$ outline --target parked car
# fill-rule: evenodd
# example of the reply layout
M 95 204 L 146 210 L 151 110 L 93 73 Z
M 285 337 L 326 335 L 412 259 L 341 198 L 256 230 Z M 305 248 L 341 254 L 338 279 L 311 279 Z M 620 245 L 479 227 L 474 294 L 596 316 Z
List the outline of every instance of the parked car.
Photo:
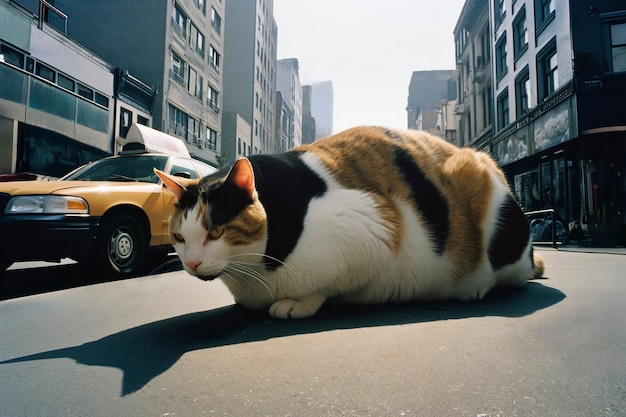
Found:
M 13 262 L 35 260 L 56 261 L 66 257 L 82 262 L 93 262 L 97 265 L 117 274 L 129 274 L 137 272 L 151 253 L 160 254 L 171 248 L 168 231 L 169 219 L 173 209 L 173 197 L 154 173 L 153 168 L 188 178 L 197 178 L 216 172 L 215 168 L 192 158 L 181 140 L 142 126 L 132 125 L 120 154 L 86 164 L 56 181 L 18 181 L 0 182 L 0 234 L 1 238 L 0 271 L 5 271 Z

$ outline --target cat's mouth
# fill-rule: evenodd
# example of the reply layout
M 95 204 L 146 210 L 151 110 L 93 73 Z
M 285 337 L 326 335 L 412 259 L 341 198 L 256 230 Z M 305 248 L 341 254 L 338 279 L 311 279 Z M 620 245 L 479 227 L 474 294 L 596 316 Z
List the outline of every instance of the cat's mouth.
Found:
M 204 281 L 211 281 L 217 278 L 222 275 L 221 271 L 220 273 L 212 275 L 197 275 L 197 279 L 198 278 Z

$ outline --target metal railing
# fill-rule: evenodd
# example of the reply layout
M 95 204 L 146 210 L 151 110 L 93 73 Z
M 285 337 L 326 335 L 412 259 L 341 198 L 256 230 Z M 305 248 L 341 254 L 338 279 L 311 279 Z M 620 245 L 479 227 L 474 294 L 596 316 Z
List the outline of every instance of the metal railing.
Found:
M 528 219 L 531 226 L 531 234 L 533 230 L 532 223 L 533 218 L 543 218 L 545 223 L 545 219 L 550 219 L 550 232 L 551 240 L 547 242 L 540 240 L 532 242 L 534 243 L 551 243 L 553 248 L 558 248 L 557 239 L 557 216 L 554 209 L 542 209 L 544 210 L 539 210 L 527 212 L 524 213 Z

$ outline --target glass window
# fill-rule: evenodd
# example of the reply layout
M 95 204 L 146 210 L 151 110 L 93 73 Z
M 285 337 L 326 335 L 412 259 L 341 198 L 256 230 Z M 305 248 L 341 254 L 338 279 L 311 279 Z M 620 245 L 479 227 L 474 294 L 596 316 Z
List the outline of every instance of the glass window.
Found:
M 4 62 L 11 64 L 18 67 L 22 69 L 24 68 L 25 55 L 17 50 L 10 47 L 8 45 L 2 44 L 0 47 L 0 53 L 3 56 Z
M 174 29 L 184 36 L 187 34 L 187 16 L 183 13 L 178 4 L 175 4 L 174 8 L 172 12 L 172 17 L 173 25 Z
M 94 96 L 94 91 L 90 88 L 84 85 L 79 83 L 78 86 L 78 94 L 83 97 L 90 100 L 93 100 Z
M 612 72 L 621 72 L 626 71 L 626 23 L 612 24 L 610 28 L 611 46 L 611 52 Z
M 535 0 L 535 17 L 536 31 L 537 33 L 541 32 L 546 25 L 554 18 L 555 13 L 555 9 L 554 0 Z
M 526 16 L 525 5 L 520 11 L 516 17 L 513 23 L 513 40 L 514 58 L 516 59 L 523 54 L 526 50 L 528 46 L 528 34 L 526 26 Z
M 56 75 L 55 71 L 51 68 L 37 61 L 36 66 L 36 74 L 39 76 L 52 82 L 55 82 L 55 75 Z
M 506 89 L 498 96 L 497 103 L 498 129 L 499 130 L 503 128 L 509 124 L 509 100 L 508 89 Z
M 505 75 L 508 70 L 507 63 L 507 59 L 506 54 L 507 56 L 506 45 L 506 31 L 498 40 L 496 44 L 496 75 L 497 79 L 501 78 Z
M 58 75 L 57 84 L 61 87 L 72 92 L 76 91 L 75 90 L 75 81 L 72 79 L 60 73 Z
M 179 83 L 184 85 L 185 79 L 185 71 L 186 63 L 176 52 L 172 52 L 171 59 L 171 66 L 170 73 L 171 77 L 175 79 Z
M 207 127 L 207 136 L 208 148 L 212 150 L 217 150 L 217 146 L 218 132 L 211 128 Z
M 516 79 L 515 85 L 516 107 L 516 117 L 518 118 L 522 116 L 529 108 L 529 100 L 530 86 L 529 71 L 527 66 L 520 74 Z
M 222 21 L 221 17 L 214 8 L 212 8 L 211 13 L 211 26 L 219 33 L 221 33 L 221 27 Z
M 172 167 L 170 171 L 170 175 L 179 176 L 187 178 L 192 179 L 198 178 L 195 168 L 192 161 L 185 159 L 179 158 L 174 159 Z
M 554 37 L 539 53 L 537 56 L 537 81 L 538 99 L 542 100 L 556 90 L 559 86 L 557 50 L 556 47 L 556 40 Z
M 120 122 L 119 135 L 124 138 L 125 138 L 132 123 L 132 112 L 127 109 L 123 108 L 121 108 L 120 115 Z
M 218 72 L 219 72 L 220 68 L 220 55 L 215 48 L 211 45 L 209 48 L 209 62 L 212 68 Z

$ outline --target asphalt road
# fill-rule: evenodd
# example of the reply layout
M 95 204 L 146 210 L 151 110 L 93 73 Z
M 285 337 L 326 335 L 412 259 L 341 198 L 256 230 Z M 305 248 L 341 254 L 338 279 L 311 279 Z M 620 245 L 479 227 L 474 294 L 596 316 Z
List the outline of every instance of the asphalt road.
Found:
M 392 306 L 364 307 L 327 304 L 317 317 L 300 321 L 281 321 L 236 308 L 226 288 L 219 282 L 204 283 L 180 271 L 125 280 L 100 283 L 8 299 L 0 302 L 0 416 L 330 416 L 587 416 L 626 416 L 626 255 L 541 250 L 546 260 L 548 279 L 531 282 L 524 290 L 493 293 L 479 303 L 441 302 Z

